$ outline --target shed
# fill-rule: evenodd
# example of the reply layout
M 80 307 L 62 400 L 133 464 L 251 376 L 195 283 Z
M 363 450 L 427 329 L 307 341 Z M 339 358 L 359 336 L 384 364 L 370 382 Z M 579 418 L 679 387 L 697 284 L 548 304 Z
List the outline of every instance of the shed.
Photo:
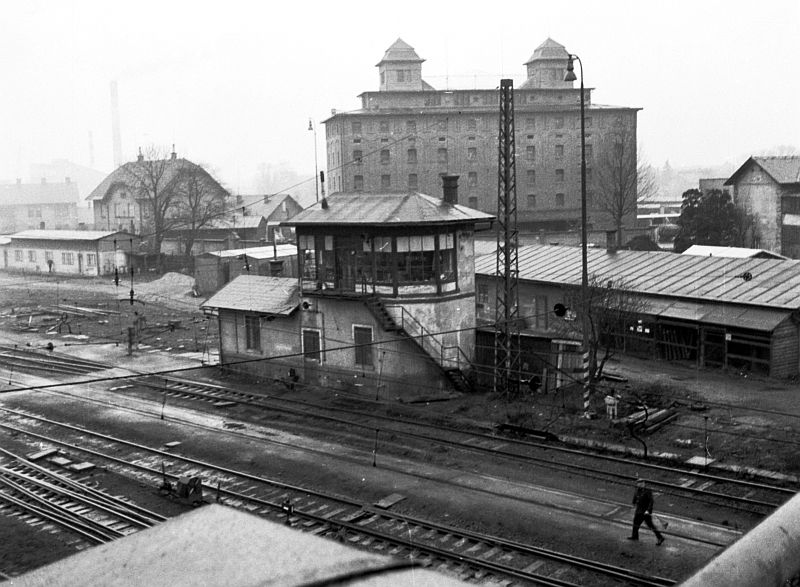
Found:
M 204 295 L 212 293 L 218 290 L 237 276 L 247 274 L 269 276 L 297 277 L 297 247 L 293 245 L 275 245 L 247 248 L 241 248 L 208 252 L 195 256 L 194 273 L 198 292 Z
M 749 257 L 741 258 L 698 256 L 649 251 L 618 251 L 614 253 L 599 249 L 588 249 L 588 272 L 602 282 L 622 286 L 642 299 L 642 314 L 632 317 L 624 332 L 615 333 L 623 338 L 625 351 L 653 358 L 690 361 L 701 367 L 729 367 L 781 377 L 797 376 L 800 371 L 798 320 L 800 313 L 800 261 Z M 531 245 L 518 248 L 520 315 L 525 317 L 525 328 L 532 332 L 559 335 L 558 320 L 551 312 L 555 303 L 564 303 L 581 285 L 581 247 Z M 494 319 L 495 255 L 489 254 L 476 260 L 478 320 L 486 323 Z

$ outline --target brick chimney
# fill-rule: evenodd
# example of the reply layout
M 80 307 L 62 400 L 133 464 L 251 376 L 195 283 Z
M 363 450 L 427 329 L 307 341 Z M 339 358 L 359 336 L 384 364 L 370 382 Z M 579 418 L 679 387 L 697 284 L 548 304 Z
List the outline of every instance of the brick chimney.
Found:
M 454 205 L 458 203 L 458 183 L 459 175 L 442 175 L 443 189 L 443 197 L 442 199 L 443 203 Z

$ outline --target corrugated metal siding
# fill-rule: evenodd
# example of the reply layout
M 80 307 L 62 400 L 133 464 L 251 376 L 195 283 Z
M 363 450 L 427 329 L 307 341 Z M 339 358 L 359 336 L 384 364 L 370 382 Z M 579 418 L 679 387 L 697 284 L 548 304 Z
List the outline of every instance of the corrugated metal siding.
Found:
M 800 363 L 800 353 L 798 335 L 798 326 L 791 320 L 787 320 L 782 323 L 774 330 L 772 335 L 770 376 L 782 378 L 797 375 Z

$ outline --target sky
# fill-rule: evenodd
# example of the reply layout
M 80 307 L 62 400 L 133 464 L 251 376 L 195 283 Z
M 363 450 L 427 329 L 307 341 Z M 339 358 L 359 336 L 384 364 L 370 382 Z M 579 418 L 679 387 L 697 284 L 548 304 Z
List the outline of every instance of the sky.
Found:
M 640 107 L 638 141 L 644 157 L 655 166 L 706 166 L 745 162 L 746 157 L 790 145 L 800 151 L 800 0 L 724 1 L 509 1 L 502 3 L 459 1 L 384 3 L 355 1 L 245 2 L 143 0 L 121 3 L 86 0 L 3 2 L 0 36 L 0 181 L 30 180 L 30 165 L 62 158 L 109 173 L 113 168 L 110 81 L 118 83 L 123 156 L 134 160 L 139 146 L 155 145 L 207 166 L 235 193 L 254 193 L 259 165 L 291 169 L 314 181 L 314 133 L 308 130 L 310 117 L 317 128 L 318 166 L 324 170 L 324 123 L 333 108 L 342 111 L 358 109 L 360 92 L 378 90 L 378 62 L 397 37 L 409 43 L 424 60 L 422 77 L 436 88 L 497 88 L 502 77 L 511 77 L 518 86 L 526 79 L 524 63 L 548 36 L 582 58 L 585 86 L 594 88 L 594 103 Z

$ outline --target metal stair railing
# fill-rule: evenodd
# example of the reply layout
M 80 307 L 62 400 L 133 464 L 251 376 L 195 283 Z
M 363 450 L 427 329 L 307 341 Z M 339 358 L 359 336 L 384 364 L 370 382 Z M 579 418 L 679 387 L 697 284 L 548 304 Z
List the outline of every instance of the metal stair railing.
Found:
M 433 332 L 423 326 L 411 313 L 402 306 L 396 305 L 386 305 L 385 307 L 395 321 L 408 336 L 414 339 L 427 354 L 443 369 L 456 369 L 460 370 L 472 367 L 472 363 L 459 346 L 445 346 Z

